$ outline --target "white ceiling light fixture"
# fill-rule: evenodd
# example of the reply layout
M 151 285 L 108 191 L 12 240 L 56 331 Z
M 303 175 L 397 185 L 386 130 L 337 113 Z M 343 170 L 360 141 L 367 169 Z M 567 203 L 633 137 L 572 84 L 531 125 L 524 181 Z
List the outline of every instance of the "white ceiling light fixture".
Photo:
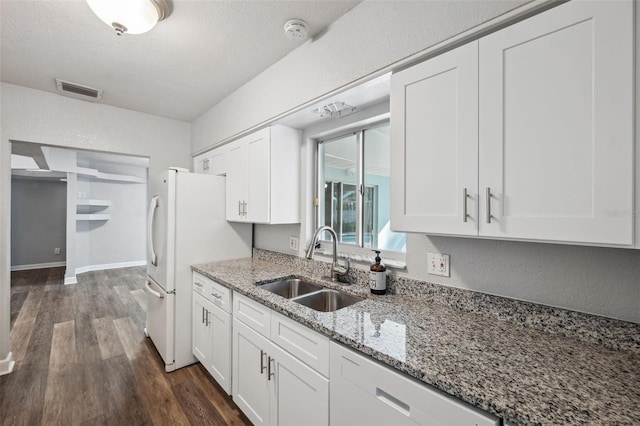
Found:
M 358 111 L 357 108 L 346 104 L 344 102 L 336 101 L 317 108 L 313 110 L 314 113 L 319 115 L 322 117 L 326 117 L 337 118 L 344 117 Z
M 306 39 L 308 34 L 307 28 L 307 24 L 303 21 L 298 19 L 293 19 L 288 21 L 284 24 L 284 28 L 285 34 L 289 39 L 296 41 L 300 41 Z
M 149 31 L 160 21 L 166 18 L 169 14 L 169 6 L 166 0 L 86 0 L 89 6 L 98 17 L 109 26 L 115 29 L 117 35 L 120 36 L 124 33 L 133 34 L 141 34 Z

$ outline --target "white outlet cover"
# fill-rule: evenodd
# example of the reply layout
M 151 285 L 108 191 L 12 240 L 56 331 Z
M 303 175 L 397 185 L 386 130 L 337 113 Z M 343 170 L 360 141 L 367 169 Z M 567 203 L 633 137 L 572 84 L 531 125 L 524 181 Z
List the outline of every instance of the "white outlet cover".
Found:
M 448 254 L 432 253 L 427 253 L 427 273 L 433 275 L 448 277 L 450 277 L 450 257 Z
M 298 250 L 299 244 L 298 246 L 299 241 L 298 237 L 290 237 L 289 240 L 289 249 L 292 250 Z

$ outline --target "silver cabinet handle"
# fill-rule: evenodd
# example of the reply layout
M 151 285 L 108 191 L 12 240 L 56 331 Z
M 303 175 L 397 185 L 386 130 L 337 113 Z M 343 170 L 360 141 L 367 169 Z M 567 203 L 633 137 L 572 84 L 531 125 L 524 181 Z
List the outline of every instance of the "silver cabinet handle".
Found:
M 275 373 L 272 369 L 271 365 L 272 361 L 275 361 L 274 358 L 273 358 L 269 356 L 268 359 L 268 380 L 270 381 L 272 376 L 273 378 L 275 375 Z
M 245 201 L 243 201 L 243 216 L 245 216 L 246 218 L 247 212 L 247 202 Z
M 221 299 L 222 297 L 223 296 L 219 294 L 214 292 L 215 293 L 211 293 L 211 295 L 217 299 Z
M 467 207 L 467 203 L 468 197 L 467 188 L 463 188 L 463 222 L 465 222 L 466 223 L 468 218 Z
M 486 187 L 486 223 L 491 223 L 491 192 L 490 187 Z
M 204 317 L 205 315 L 204 311 L 204 307 L 202 307 L 202 318 L 201 323 L 204 323 L 205 321 Z
M 194 282 L 194 285 L 201 288 L 203 287 L 203 284 L 199 282 L 195 281 L 197 282 Z
M 206 323 L 204 324 L 208 327 L 211 323 L 209 319 L 210 311 L 206 310 L 206 314 L 205 317 Z
M 260 374 L 263 374 L 266 367 L 265 368 L 264 361 L 264 357 L 266 354 L 267 353 L 262 350 L 261 349 L 260 358 Z
M 238 204 L 238 215 L 241 216 L 242 216 L 242 203 L 239 199 Z

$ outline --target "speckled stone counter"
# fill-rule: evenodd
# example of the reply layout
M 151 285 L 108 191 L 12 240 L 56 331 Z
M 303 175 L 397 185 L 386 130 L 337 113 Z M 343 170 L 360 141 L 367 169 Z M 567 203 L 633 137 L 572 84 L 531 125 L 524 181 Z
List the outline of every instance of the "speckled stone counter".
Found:
M 318 279 L 327 269 L 326 263 L 318 262 L 300 264 L 290 259 L 280 263 L 253 258 L 194 265 L 194 270 L 322 333 L 337 341 L 362 352 L 423 382 L 516 424 L 640 424 L 640 353 L 634 350 L 614 350 L 602 345 L 547 332 L 510 321 L 501 320 L 433 300 L 428 292 L 420 296 L 409 297 L 405 294 L 373 296 L 361 285 L 344 286 Z M 285 276 L 297 276 L 319 281 L 325 286 L 368 297 L 363 301 L 331 313 L 319 312 L 256 287 L 254 283 L 274 280 Z

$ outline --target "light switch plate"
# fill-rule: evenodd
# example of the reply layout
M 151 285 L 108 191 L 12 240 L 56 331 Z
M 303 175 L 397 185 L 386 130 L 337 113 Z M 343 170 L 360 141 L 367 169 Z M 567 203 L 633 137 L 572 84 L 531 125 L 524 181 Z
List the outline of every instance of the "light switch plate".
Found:
M 448 254 L 432 253 L 427 253 L 428 269 L 428 274 L 442 276 L 446 277 L 450 277 L 450 257 Z

